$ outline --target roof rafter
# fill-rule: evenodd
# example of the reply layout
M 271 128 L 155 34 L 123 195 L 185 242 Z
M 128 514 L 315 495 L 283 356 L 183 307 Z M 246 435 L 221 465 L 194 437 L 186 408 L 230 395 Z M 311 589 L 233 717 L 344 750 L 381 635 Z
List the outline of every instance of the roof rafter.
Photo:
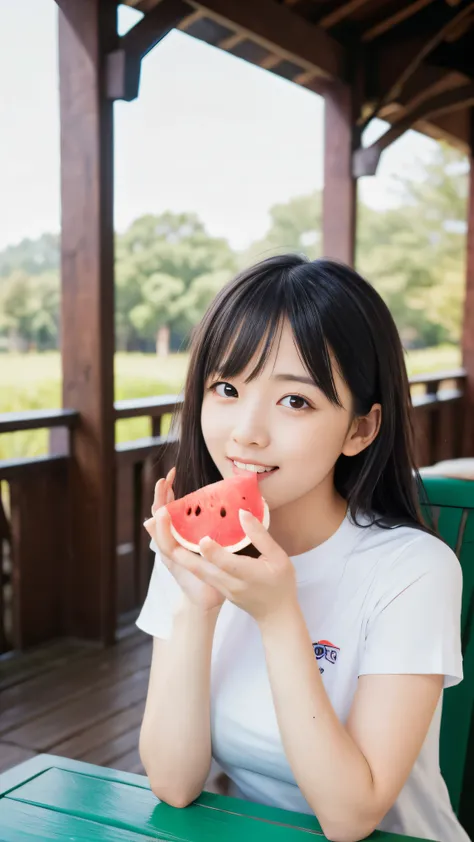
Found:
M 331 12 L 323 16 L 317 24 L 325 29 L 328 29 L 336 25 L 351 14 L 366 5 L 371 0 L 347 0 L 347 1 Z
M 470 15 L 474 6 L 474 1 L 471 0 L 460 10 L 451 16 L 447 22 L 418 49 L 414 53 L 413 57 L 408 61 L 404 68 L 395 80 L 391 86 L 369 110 L 363 123 L 362 130 L 366 127 L 373 117 L 376 116 L 382 107 L 396 99 L 400 94 L 404 86 L 418 68 L 422 63 L 444 39 L 449 32 L 457 27 L 460 21 L 464 18 Z
M 367 43 L 371 41 L 398 25 L 398 24 L 411 17 L 419 11 L 431 4 L 435 0 L 415 0 L 405 7 L 371 27 L 362 35 L 362 41 Z
M 390 127 L 375 143 L 368 147 L 355 150 L 353 161 L 353 168 L 354 176 L 358 177 L 364 175 L 374 175 L 382 152 L 410 128 L 419 120 L 429 120 L 439 115 L 448 113 L 461 108 L 474 105 L 474 82 L 444 91 L 422 102 L 416 107 L 410 110 L 399 120 Z
M 226 26 L 243 31 L 248 38 L 281 57 L 299 64 L 303 69 L 316 71 L 319 75 L 335 79 L 342 79 L 344 68 L 344 48 L 321 27 L 306 21 L 287 7 L 276 3 L 272 0 L 261 0 L 257 3 L 252 0 L 218 0 L 190 0 L 190 6 L 205 11 L 207 16 Z

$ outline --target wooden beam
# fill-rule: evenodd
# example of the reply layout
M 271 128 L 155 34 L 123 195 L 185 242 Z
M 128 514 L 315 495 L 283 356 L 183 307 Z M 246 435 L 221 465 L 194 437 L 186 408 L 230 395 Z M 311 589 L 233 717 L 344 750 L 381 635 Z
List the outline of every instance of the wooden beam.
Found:
M 105 55 L 116 47 L 116 0 L 60 0 L 58 21 L 61 135 L 61 272 L 62 282 L 61 339 L 64 406 L 79 410 L 80 417 L 72 436 L 72 460 L 70 473 L 71 503 L 72 570 L 67 572 L 69 607 L 67 622 L 68 634 L 113 643 L 115 627 L 115 464 L 114 437 L 114 250 L 113 213 L 113 104 L 106 99 L 104 71 Z
M 374 116 L 376 116 L 384 105 L 391 102 L 399 96 L 404 86 L 434 49 L 442 42 L 452 29 L 456 27 L 462 19 L 471 14 L 474 7 L 474 2 L 470 2 L 461 10 L 452 16 L 445 24 L 418 49 L 415 49 L 411 57 L 407 60 L 404 68 L 397 77 L 389 89 L 384 92 L 375 105 L 370 109 L 362 127 L 363 130 Z M 403 44 L 393 46 L 403 52 Z
M 453 27 L 446 37 L 446 42 L 451 44 L 458 40 L 462 38 L 470 28 L 472 26 L 474 14 L 474 8 L 470 15 L 460 22 L 457 27 Z
M 234 48 L 243 41 L 245 40 L 245 36 L 240 31 L 224 38 L 218 42 L 217 46 L 221 49 L 226 50 L 230 50 Z
M 262 46 L 270 52 L 277 54 L 282 58 L 296 63 L 306 70 L 314 70 L 321 76 L 342 80 L 344 71 L 345 52 L 342 46 L 319 26 L 309 23 L 286 6 L 280 5 L 271 0 L 238 0 L 189 0 L 194 8 L 204 10 L 208 16 L 227 27 L 240 30 L 244 35 Z
M 145 55 L 154 47 L 175 27 L 187 18 L 196 14 L 191 6 L 183 0 L 161 0 L 161 2 L 150 11 L 131 29 L 119 40 L 118 48 L 112 51 L 107 57 L 107 95 L 109 99 L 130 101 L 138 97 L 140 78 L 141 62 Z
M 326 29 L 328 29 L 336 25 L 353 13 L 361 8 L 371 0 L 346 0 L 348 1 L 343 3 L 337 8 L 320 19 L 318 25 Z
M 433 96 L 438 93 L 463 84 L 469 81 L 467 77 L 459 73 L 451 72 L 444 69 L 423 64 L 407 82 L 396 101 L 399 105 L 410 109 L 417 106 L 420 102 Z
M 325 96 L 324 163 L 323 214 L 323 255 L 353 266 L 355 258 L 356 211 L 356 182 L 352 173 L 352 164 L 354 112 L 353 95 L 349 87 L 339 84 L 328 86 Z
M 195 13 L 188 3 L 183 0 L 161 0 L 161 2 L 145 15 L 139 22 L 120 38 L 119 47 L 137 56 L 141 59 L 180 22 L 189 15 L 195 17 Z
M 125 4 L 131 6 L 137 10 L 146 14 L 154 8 L 159 0 L 125 0 Z
M 368 43 L 396 26 L 431 4 L 435 0 L 414 0 L 414 2 L 409 2 L 408 5 L 398 11 L 367 30 L 362 36 L 362 41 Z
M 278 55 L 270 54 L 261 60 L 258 64 L 263 69 L 271 70 L 278 65 L 281 61 L 281 57 Z
M 296 84 L 298 84 L 303 86 L 307 86 L 307 84 L 318 78 L 320 79 L 314 71 L 303 71 L 297 75 L 291 80 Z
M 463 365 L 467 373 L 465 412 L 465 423 L 463 447 L 464 455 L 469 456 L 474 456 L 474 109 L 470 110 L 470 163 L 468 213 L 467 241 L 466 283 L 462 340 Z
M 449 113 L 460 108 L 474 105 L 474 82 L 463 86 L 450 89 L 422 102 L 415 108 L 409 111 L 399 120 L 395 123 L 373 144 L 369 147 L 357 149 L 354 154 L 354 175 L 358 177 L 368 175 L 374 175 L 382 152 L 410 128 L 419 120 L 429 120 L 441 114 Z

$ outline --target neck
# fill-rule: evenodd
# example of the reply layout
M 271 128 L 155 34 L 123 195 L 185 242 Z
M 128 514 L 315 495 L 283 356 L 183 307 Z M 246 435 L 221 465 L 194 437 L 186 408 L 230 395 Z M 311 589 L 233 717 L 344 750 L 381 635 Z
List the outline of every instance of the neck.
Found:
M 320 545 L 330 538 L 337 530 L 343 521 L 347 510 L 347 503 L 338 493 L 334 487 L 333 476 L 331 473 L 320 485 L 304 496 L 276 509 L 271 511 L 270 534 L 289 556 L 298 555 Z

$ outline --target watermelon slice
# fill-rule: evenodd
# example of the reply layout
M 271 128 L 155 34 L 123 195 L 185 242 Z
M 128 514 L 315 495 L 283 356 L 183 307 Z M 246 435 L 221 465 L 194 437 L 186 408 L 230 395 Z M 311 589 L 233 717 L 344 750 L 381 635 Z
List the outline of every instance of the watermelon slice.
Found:
M 166 505 L 171 521 L 170 527 L 175 540 L 185 548 L 196 553 L 200 552 L 199 543 L 202 538 L 208 536 L 230 552 L 235 553 L 252 543 L 242 528 L 239 518 L 239 509 L 250 511 L 267 529 L 269 524 L 269 512 L 268 507 L 260 492 L 257 475 L 251 473 L 247 476 L 238 475 L 210 484 Z

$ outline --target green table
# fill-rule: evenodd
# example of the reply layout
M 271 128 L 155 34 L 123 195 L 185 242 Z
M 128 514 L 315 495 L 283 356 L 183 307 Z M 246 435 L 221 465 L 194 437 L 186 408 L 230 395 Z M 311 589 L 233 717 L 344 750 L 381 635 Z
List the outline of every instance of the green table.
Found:
M 308 842 L 308 834 L 324 840 L 319 824 L 313 816 L 270 808 L 237 799 L 204 793 L 188 808 L 180 810 L 159 802 L 153 794 L 145 777 L 51 755 L 43 754 L 25 762 L 0 775 L 0 842 L 39 842 L 43 840 L 58 840 L 80 842 L 144 842 L 149 839 L 179 842 L 242 842 Z M 376 831 L 369 839 L 379 842 L 422 842 L 413 838 Z

